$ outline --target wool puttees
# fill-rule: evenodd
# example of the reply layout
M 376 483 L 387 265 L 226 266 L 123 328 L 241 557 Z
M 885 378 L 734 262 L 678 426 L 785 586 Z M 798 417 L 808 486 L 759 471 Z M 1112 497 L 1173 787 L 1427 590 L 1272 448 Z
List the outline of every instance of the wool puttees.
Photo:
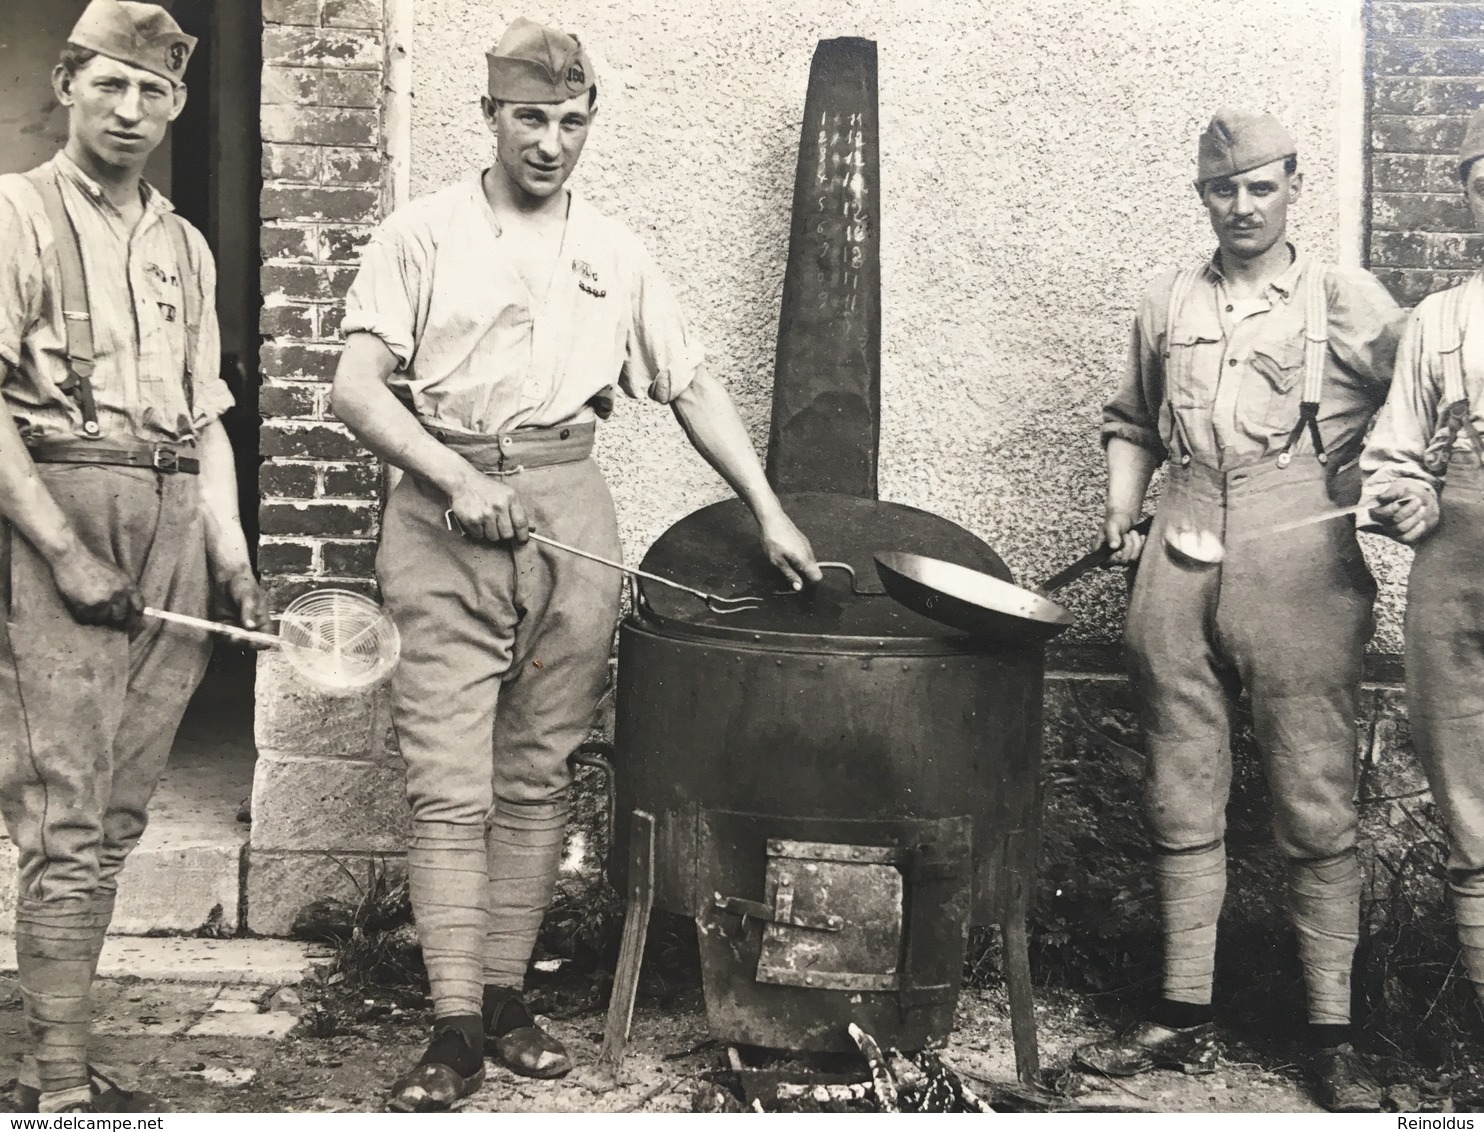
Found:
M 1217 925 L 1226 890 L 1226 855 L 1223 841 L 1199 849 L 1176 853 L 1157 851 L 1153 858 L 1165 940 L 1163 997 L 1171 1001 L 1206 1005 L 1212 1001 Z
M 482 1003 L 481 966 L 487 919 L 485 830 L 482 825 L 414 821 L 408 855 L 409 891 L 437 1017 L 479 1015 Z
M 1316 1024 L 1343 1025 L 1350 1021 L 1351 981 L 1354 954 L 1359 938 L 1359 900 L 1361 881 L 1358 863 L 1353 851 L 1317 861 L 1291 860 L 1288 864 L 1289 898 L 1308 995 L 1309 1021 Z
M 545 912 L 550 904 L 560 865 L 570 804 L 566 791 L 550 801 L 524 804 L 497 801 L 491 812 L 487 833 L 488 925 L 484 944 L 483 974 L 486 985 L 523 989 L 526 972 Z

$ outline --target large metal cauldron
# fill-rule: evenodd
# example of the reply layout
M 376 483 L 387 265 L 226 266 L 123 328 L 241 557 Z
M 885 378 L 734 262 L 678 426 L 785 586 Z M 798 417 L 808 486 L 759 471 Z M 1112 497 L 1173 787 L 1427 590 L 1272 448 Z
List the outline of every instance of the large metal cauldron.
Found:
M 857 595 L 842 572 L 831 571 L 813 593 L 777 595 L 756 612 L 722 617 L 688 596 L 651 586 L 621 629 L 615 752 L 619 814 L 653 815 L 653 902 L 697 919 L 710 1030 L 728 1042 L 806 1050 L 850 1049 L 845 1026 L 853 1020 L 886 1043 L 910 1050 L 944 1040 L 951 1031 L 970 921 L 1007 925 L 1019 1055 L 1035 1060 L 1023 930 L 1035 859 L 1043 655 L 1039 647 L 1015 649 L 975 640 L 879 597 Z M 1004 564 L 984 542 L 944 518 L 897 504 L 834 493 L 785 495 L 785 506 L 823 559 L 850 562 L 863 587 L 877 589 L 871 553 L 905 547 L 1010 580 Z M 642 565 L 723 595 L 778 591 L 781 579 L 759 552 L 755 524 L 740 502 L 731 499 L 686 516 L 656 541 Z

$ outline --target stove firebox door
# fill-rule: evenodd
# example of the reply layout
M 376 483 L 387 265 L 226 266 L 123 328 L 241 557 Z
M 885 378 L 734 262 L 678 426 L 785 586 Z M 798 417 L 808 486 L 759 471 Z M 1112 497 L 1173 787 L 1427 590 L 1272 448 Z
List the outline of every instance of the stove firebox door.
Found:
M 763 928 L 756 978 L 758 982 L 847 991 L 894 991 L 900 987 L 899 967 L 902 949 L 903 897 L 902 851 L 888 848 L 770 839 L 764 896 L 774 915 Z
M 969 817 L 857 819 L 785 817 L 702 808 L 698 814 L 697 925 L 709 1027 L 723 1041 L 785 1049 L 821 1051 L 854 1049 L 846 1029 L 854 1021 L 884 1044 L 915 1050 L 944 1041 L 951 1031 L 964 957 L 972 890 L 972 821 Z

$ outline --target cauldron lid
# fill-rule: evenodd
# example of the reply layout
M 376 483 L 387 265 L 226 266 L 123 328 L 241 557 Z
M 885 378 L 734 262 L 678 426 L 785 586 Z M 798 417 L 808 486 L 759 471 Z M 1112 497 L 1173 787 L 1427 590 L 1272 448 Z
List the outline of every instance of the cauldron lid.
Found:
M 761 609 L 728 615 L 716 614 L 697 598 L 653 583 L 644 583 L 640 618 L 692 634 L 758 641 L 779 636 L 824 639 L 851 638 L 969 642 L 965 634 L 911 612 L 882 593 L 872 554 L 893 549 L 923 554 L 1013 581 L 1010 571 L 986 543 L 947 519 L 906 505 L 837 494 L 801 493 L 781 497 L 785 509 L 811 542 L 818 561 L 845 561 L 855 570 L 857 586 L 878 596 L 857 595 L 843 570 L 826 570 L 823 583 L 801 594 L 780 593 L 788 584 L 763 555 L 754 519 L 741 501 L 734 498 L 695 511 L 670 527 L 650 548 L 641 568 L 719 596 L 770 595 Z

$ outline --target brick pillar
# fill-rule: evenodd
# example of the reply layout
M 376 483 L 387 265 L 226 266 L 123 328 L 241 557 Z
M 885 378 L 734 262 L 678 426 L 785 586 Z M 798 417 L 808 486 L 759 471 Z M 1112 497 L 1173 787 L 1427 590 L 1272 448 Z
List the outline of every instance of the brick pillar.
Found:
M 335 585 L 371 593 L 381 483 L 378 465 L 328 413 L 329 382 L 337 360 L 343 296 L 354 274 L 359 248 L 386 207 L 381 101 L 388 67 L 382 0 L 263 0 L 262 175 L 261 449 L 260 568 L 277 611 L 305 590 Z M 404 851 L 406 822 L 402 767 L 390 739 L 384 693 L 332 700 L 302 687 L 281 657 L 264 653 L 258 666 L 256 734 L 258 749 L 247 882 L 247 927 L 263 934 L 283 934 L 305 902 L 332 895 L 353 897 L 376 856 Z
M 1372 159 L 1370 266 L 1403 305 L 1413 305 L 1428 294 L 1462 280 L 1481 263 L 1484 238 L 1475 234 L 1456 174 L 1456 157 L 1466 118 L 1484 99 L 1478 80 L 1484 68 L 1484 3 L 1450 3 L 1380 0 L 1370 6 L 1368 48 Z

